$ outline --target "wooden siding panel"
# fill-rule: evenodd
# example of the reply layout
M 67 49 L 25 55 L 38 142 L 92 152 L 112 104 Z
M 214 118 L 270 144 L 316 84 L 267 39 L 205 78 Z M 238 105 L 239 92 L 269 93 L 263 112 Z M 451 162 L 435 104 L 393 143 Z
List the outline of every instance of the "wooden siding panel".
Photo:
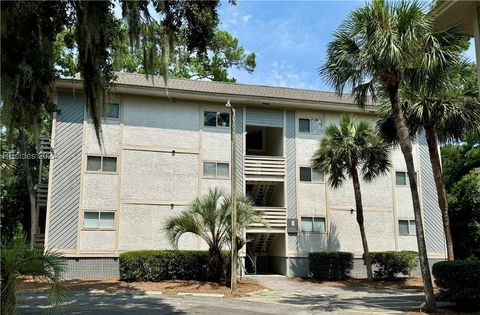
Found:
M 264 126 L 275 127 L 283 128 L 283 111 L 279 110 L 262 109 L 256 108 L 246 108 L 246 125 Z
M 425 136 L 423 133 L 418 135 L 420 166 L 420 175 L 422 198 L 422 207 L 423 213 L 425 234 L 427 250 L 430 253 L 444 253 L 446 249 L 441 212 L 438 205 L 438 199 L 430 161 L 428 148 Z
M 48 247 L 59 249 L 72 249 L 76 248 L 77 240 L 77 232 L 78 218 L 80 203 L 80 184 L 83 130 L 84 102 L 82 97 L 65 93 L 58 96 L 58 106 L 60 111 L 57 115 L 54 155 L 53 165 L 52 184 L 49 230 L 48 233 Z

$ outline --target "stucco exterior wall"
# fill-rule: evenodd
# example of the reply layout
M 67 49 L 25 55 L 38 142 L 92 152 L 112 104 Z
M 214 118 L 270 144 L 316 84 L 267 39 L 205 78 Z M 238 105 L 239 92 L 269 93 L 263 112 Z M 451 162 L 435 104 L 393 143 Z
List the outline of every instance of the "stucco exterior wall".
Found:
M 101 148 L 97 139 L 95 131 L 91 120 L 87 120 L 88 125 L 86 134 L 85 153 L 88 154 L 103 154 L 113 156 L 118 156 L 120 152 L 121 148 L 120 120 L 104 120 L 102 123 L 102 132 L 101 134 L 102 146 Z
M 118 195 L 118 175 L 114 174 L 104 174 L 88 173 L 84 175 L 83 204 L 83 209 L 98 210 L 102 210 L 107 209 L 112 210 L 117 209 Z
M 142 249 L 172 249 L 174 248 L 167 238 L 164 230 L 166 220 L 170 217 L 180 214 L 186 207 L 180 206 L 174 206 L 173 210 L 171 206 L 153 205 L 132 205 L 122 205 L 119 227 L 120 232 L 119 237 L 119 251 L 124 251 Z M 184 235 L 179 242 L 178 249 L 200 249 L 204 248 L 203 242 L 194 235 Z
M 90 231 L 84 230 L 80 232 L 80 251 L 89 252 L 94 252 L 98 251 L 103 252 L 113 252 L 115 248 L 115 231 Z
M 199 144 L 198 129 L 199 131 L 199 114 L 198 105 L 190 103 L 176 102 L 161 99 L 133 97 L 124 97 L 123 104 L 124 144 L 144 146 L 152 146 L 178 148 L 198 148 Z
M 324 183 L 308 182 L 300 182 L 297 184 L 298 194 L 298 210 L 299 216 L 303 216 L 307 215 L 314 216 L 326 216 L 326 197 L 325 192 L 326 186 Z
M 392 182 L 390 176 L 383 176 L 376 179 L 372 182 L 366 182 L 362 180 L 360 184 L 361 185 L 362 201 L 364 208 L 373 208 L 392 209 L 393 205 L 392 194 Z M 330 200 L 329 200 L 331 208 L 339 208 L 350 209 L 351 207 L 355 208 L 355 200 L 352 180 L 346 179 L 341 187 L 334 189 L 331 188 L 329 196 Z
M 370 251 L 376 251 L 395 250 L 395 242 L 393 220 L 393 213 L 390 211 L 365 211 L 364 216 L 366 234 Z M 331 231 L 331 236 L 337 244 L 338 250 L 351 252 L 358 256 L 363 253 L 360 234 L 356 218 L 356 214 L 349 211 L 331 211 L 331 224 L 334 231 Z
M 149 200 L 189 201 L 197 196 L 198 184 L 198 155 L 194 154 L 172 153 L 165 152 L 135 151 L 125 150 L 123 154 L 122 199 Z

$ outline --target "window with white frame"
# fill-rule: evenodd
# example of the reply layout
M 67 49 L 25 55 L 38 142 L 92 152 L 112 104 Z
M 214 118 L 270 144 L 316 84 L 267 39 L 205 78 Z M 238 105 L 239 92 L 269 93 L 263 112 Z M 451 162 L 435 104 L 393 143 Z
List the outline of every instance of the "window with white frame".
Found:
M 119 119 L 120 117 L 120 105 L 117 103 L 108 103 L 107 102 L 105 118 L 115 119 Z
M 203 165 L 203 177 L 220 178 L 228 178 L 229 176 L 229 163 L 213 162 L 204 162 Z
M 399 234 L 402 235 L 416 235 L 416 228 L 415 221 L 413 220 L 399 220 Z
M 320 119 L 300 118 L 299 119 L 299 133 L 321 134 L 322 122 Z
M 116 172 L 117 168 L 117 158 L 115 157 L 99 156 L 88 155 L 87 158 L 87 171 L 104 172 Z
M 300 167 L 300 181 L 305 182 L 324 182 L 324 177 L 325 177 L 323 172 L 319 172 L 315 171 L 310 167 Z
M 301 217 L 301 228 L 302 232 L 309 233 L 324 233 L 326 232 L 325 219 L 324 217 Z
M 115 212 L 87 211 L 85 211 L 84 216 L 83 227 L 87 229 L 114 229 L 115 225 Z
M 204 126 L 217 127 L 229 127 L 230 125 L 230 114 L 225 112 L 204 111 Z

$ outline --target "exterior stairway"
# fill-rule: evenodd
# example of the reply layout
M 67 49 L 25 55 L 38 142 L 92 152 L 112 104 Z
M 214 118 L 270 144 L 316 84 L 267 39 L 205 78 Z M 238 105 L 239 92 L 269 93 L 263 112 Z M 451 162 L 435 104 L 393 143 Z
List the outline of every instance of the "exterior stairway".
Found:
M 276 185 L 263 184 L 261 185 L 257 185 L 252 192 L 253 197 L 252 195 L 254 201 L 257 206 L 262 206 L 262 207 L 266 206 L 272 197 L 275 191 L 276 187 Z
M 263 234 L 258 234 L 253 243 L 253 248 L 256 253 L 267 253 L 275 238 L 276 234 L 272 233 L 261 233 Z
M 44 247 L 45 236 L 44 232 L 45 228 L 45 224 L 44 220 L 40 220 L 40 218 L 45 218 L 46 214 L 47 203 L 48 197 L 48 183 L 43 181 L 42 180 L 42 175 L 43 169 L 47 162 L 52 152 L 50 137 L 41 137 L 38 149 L 40 159 L 39 172 L 39 180 L 36 189 L 36 217 L 37 231 L 34 237 L 33 243 L 33 247 L 39 249 L 43 249 Z

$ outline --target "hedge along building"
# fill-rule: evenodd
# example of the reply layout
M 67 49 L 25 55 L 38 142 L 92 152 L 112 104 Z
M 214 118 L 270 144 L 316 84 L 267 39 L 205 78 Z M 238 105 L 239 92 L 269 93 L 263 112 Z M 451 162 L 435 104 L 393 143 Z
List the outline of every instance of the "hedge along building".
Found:
M 168 94 L 161 77 L 146 79 L 144 75 L 119 73 L 102 126 L 103 146 L 99 147 L 91 121 L 86 113 L 81 80 L 61 79 L 56 84 L 56 96 L 59 112 L 54 116 L 51 143 L 56 156 L 50 162 L 45 242 L 45 247 L 62 252 L 68 258 L 66 277 L 118 277 L 118 257 L 121 252 L 142 249 L 172 249 L 163 231 L 166 218 L 182 212 L 195 197 L 206 193 L 210 188 L 218 187 L 229 194 L 232 162 L 236 165 L 236 189 L 241 193 L 249 195 L 264 215 L 266 225 L 252 225 L 246 231 L 248 243 L 244 251 L 246 272 L 269 272 L 300 277 L 308 273 L 308 253 L 314 251 L 350 251 L 360 262 L 362 245 L 354 211 L 355 205 L 352 184 L 348 180 L 341 188 L 333 190 L 326 183 L 327 175 L 311 171 L 310 160 L 326 125 L 338 122 L 341 114 L 347 112 L 373 122 L 376 117 L 372 105 L 360 110 L 349 97 L 339 98 L 333 93 L 297 89 L 178 79 L 169 79 Z M 393 165 L 389 174 L 370 183 L 362 183 L 366 232 L 371 251 L 398 250 L 416 250 L 413 207 L 404 161 L 400 149 L 392 151 Z M 425 139 L 421 136 L 414 146 L 414 155 L 419 178 L 428 252 L 431 260 L 446 258 L 442 225 Z M 206 249 L 206 245 L 194 235 L 187 235 L 180 240 L 179 249 Z M 230 126 L 233 122 L 236 127 L 236 160 L 231 162 Z M 237 118 L 232 122 L 229 109 L 224 106 L 228 99 L 235 108 Z

